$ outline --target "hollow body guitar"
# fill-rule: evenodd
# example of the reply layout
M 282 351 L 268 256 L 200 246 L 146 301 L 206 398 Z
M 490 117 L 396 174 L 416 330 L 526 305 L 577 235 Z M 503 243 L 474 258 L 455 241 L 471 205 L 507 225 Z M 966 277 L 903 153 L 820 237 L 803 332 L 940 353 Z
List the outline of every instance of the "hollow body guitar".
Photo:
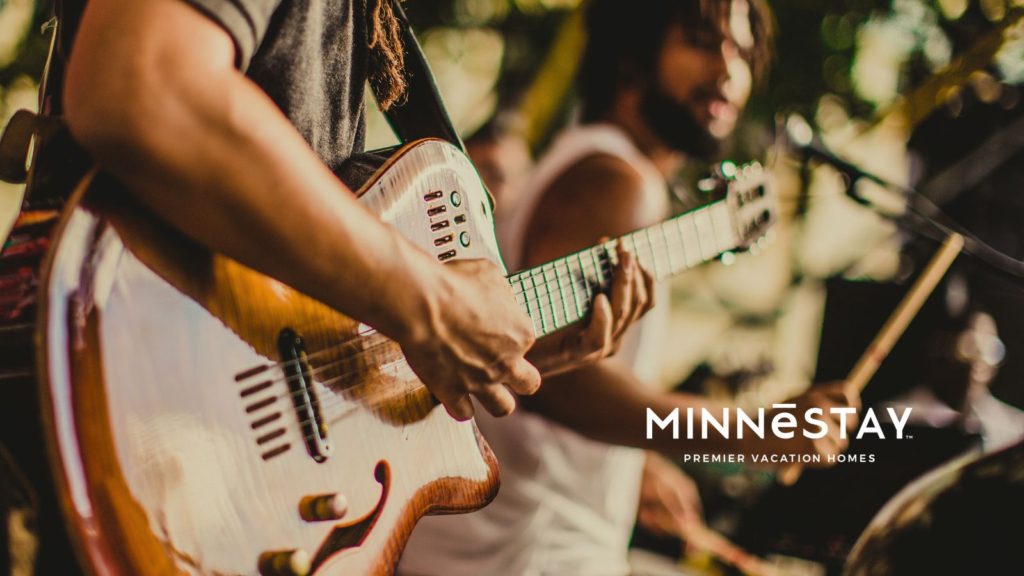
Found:
M 274 280 L 194 244 L 153 218 L 101 177 L 89 178 L 81 184 L 63 213 L 43 268 L 37 324 L 37 360 L 50 452 L 66 518 L 82 562 L 101 575 L 169 574 L 390 574 L 416 521 L 425 514 L 465 512 L 484 506 L 498 491 L 498 465 L 474 423 L 453 421 L 411 371 L 395 342 Z M 482 257 L 501 265 L 487 194 L 469 160 L 457 148 L 437 140 L 423 140 L 402 147 L 360 192 L 360 201 L 439 261 Z M 623 238 L 644 264 L 663 277 L 740 247 L 775 216 L 757 202 L 765 188 L 748 186 L 719 203 Z M 518 302 L 532 318 L 539 336 L 584 318 L 591 297 L 608 283 L 615 256 L 613 244 L 605 244 L 508 278 Z

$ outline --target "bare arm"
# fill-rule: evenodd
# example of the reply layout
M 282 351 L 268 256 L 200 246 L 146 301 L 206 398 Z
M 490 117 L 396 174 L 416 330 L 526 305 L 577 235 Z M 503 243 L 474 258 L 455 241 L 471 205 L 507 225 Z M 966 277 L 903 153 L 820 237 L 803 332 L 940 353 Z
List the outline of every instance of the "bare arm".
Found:
M 468 418 L 473 411 L 466 393 L 476 393 L 487 408 L 500 413 L 511 411 L 512 397 L 497 382 L 523 393 L 534 390 L 540 378 L 522 356 L 532 341 L 532 328 L 512 300 L 502 277 L 492 267 L 473 262 L 443 268 L 365 210 L 320 160 L 269 98 L 235 68 L 234 43 L 219 26 L 180 0 L 92 0 L 85 11 L 68 71 L 65 106 L 71 131 L 105 168 L 120 179 L 150 209 L 195 240 L 289 284 L 401 342 L 414 369 L 454 415 Z
M 606 443 L 671 452 L 687 451 L 695 453 L 711 453 L 736 447 L 713 437 L 708 440 L 673 440 L 668 432 L 655 434 L 653 440 L 646 440 L 646 423 L 647 409 L 651 408 L 660 416 L 665 416 L 676 408 L 680 409 L 679 419 L 681 430 L 686 430 L 686 407 L 693 407 L 696 415 L 703 406 L 720 415 L 722 405 L 702 397 L 684 394 L 673 394 L 651 391 L 634 377 L 629 368 L 613 358 L 561 375 L 546 379 L 545 385 L 538 394 L 524 401 L 525 407 L 592 439 Z M 699 430 L 700 421 L 696 420 L 695 429 Z
M 554 181 L 542 196 L 528 230 L 524 251 L 524 264 L 531 266 L 588 246 L 600 237 L 616 237 L 652 223 L 642 215 L 643 184 L 638 173 L 622 160 L 608 156 L 595 156 L 581 160 Z M 648 447 L 644 432 L 647 407 L 658 409 L 674 404 L 665 397 L 648 392 L 627 367 L 613 357 L 545 380 L 547 385 L 536 396 L 525 402 L 524 406 L 591 438 L 610 443 L 641 447 Z M 630 304 L 621 297 L 612 302 L 612 308 L 627 308 Z M 679 404 L 698 403 L 697 397 L 678 398 Z
M 524 400 L 524 406 L 588 437 L 603 442 L 675 453 L 683 450 L 695 453 L 749 450 L 761 453 L 802 452 L 830 453 L 841 450 L 846 444 L 838 440 L 838 422 L 832 422 L 830 428 L 835 434 L 815 442 L 801 437 L 788 441 L 767 436 L 765 440 L 747 438 L 726 440 L 713 433 L 705 440 L 673 439 L 670 433 L 655 434 L 652 440 L 645 438 L 648 408 L 663 418 L 678 408 L 681 431 L 688 429 L 688 408 L 693 408 L 693 430 L 702 430 L 702 408 L 719 418 L 724 404 L 699 396 L 651 390 L 637 379 L 629 367 L 614 357 L 547 379 L 545 385 L 534 397 Z M 529 266 L 550 259 L 555 254 L 572 252 L 588 244 L 588 239 L 601 236 L 618 236 L 651 224 L 640 211 L 642 189 L 638 174 L 621 160 L 608 157 L 593 157 L 580 162 L 555 181 L 543 197 L 531 226 L 525 261 Z M 856 399 L 842 398 L 830 393 L 813 392 L 795 400 L 802 406 L 813 404 L 827 409 L 832 405 L 848 405 Z M 613 308 L 623 304 L 613 302 Z
M 589 438 L 606 443 L 654 450 L 668 454 L 691 453 L 747 452 L 762 454 L 837 454 L 844 451 L 849 441 L 839 438 L 840 420 L 835 416 L 828 416 L 832 407 L 858 406 L 859 399 L 846 395 L 841 383 L 813 388 L 806 393 L 788 401 L 798 405 L 794 413 L 801 414 L 811 406 L 821 407 L 828 423 L 829 435 L 819 439 L 809 439 L 797 434 L 790 440 L 775 438 L 769 431 L 763 440 L 749 433 L 742 439 L 724 439 L 713 430 L 706 439 L 698 439 L 702 428 L 702 408 L 720 420 L 724 404 L 701 396 L 652 390 L 635 378 L 627 366 L 613 358 L 547 380 L 536 396 L 524 400 L 524 406 Z M 646 439 L 648 407 L 663 418 L 678 408 L 680 437 L 674 440 L 670 431 L 655 430 L 652 440 Z M 688 408 L 693 408 L 693 429 L 698 438 L 688 440 L 685 433 L 689 425 Z M 828 466 L 827 459 L 823 458 L 816 466 Z M 856 421 L 849 418 L 847 431 Z

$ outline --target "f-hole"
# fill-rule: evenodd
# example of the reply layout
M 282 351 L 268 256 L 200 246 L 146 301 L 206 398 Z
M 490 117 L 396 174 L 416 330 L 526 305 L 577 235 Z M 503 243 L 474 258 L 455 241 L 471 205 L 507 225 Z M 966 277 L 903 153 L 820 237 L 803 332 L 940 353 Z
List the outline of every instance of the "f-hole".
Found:
M 386 461 L 379 461 L 376 466 L 374 472 L 375 479 L 381 486 L 381 495 L 373 509 L 362 518 L 347 524 L 335 526 L 317 552 L 313 560 L 310 573 L 313 573 L 332 556 L 347 549 L 359 547 L 365 540 L 380 517 L 388 498 L 391 483 L 390 468 Z

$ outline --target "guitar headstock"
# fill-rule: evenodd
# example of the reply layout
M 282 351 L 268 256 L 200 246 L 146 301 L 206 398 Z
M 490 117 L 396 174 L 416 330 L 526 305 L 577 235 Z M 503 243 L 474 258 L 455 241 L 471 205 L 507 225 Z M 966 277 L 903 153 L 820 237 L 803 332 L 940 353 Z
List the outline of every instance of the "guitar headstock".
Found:
M 765 236 L 778 217 L 778 210 L 767 172 L 758 162 L 739 165 L 729 162 L 722 162 L 716 169 L 712 179 L 714 187 L 724 191 L 726 201 L 729 206 L 737 242 L 737 248 L 748 249 Z M 702 187 L 708 185 L 702 182 Z

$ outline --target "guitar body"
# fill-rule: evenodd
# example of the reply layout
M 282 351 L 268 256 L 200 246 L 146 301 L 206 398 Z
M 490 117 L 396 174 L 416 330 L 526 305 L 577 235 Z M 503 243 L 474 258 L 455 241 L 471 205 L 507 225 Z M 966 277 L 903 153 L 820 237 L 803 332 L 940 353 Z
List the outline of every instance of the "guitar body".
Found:
M 64 212 L 43 271 L 37 337 L 37 361 L 50 451 L 65 514 L 83 562 L 99 575 L 169 574 L 390 574 L 416 521 L 424 514 L 466 512 L 484 506 L 498 490 L 498 466 L 473 422 L 453 421 L 412 373 L 396 344 L 320 303 L 223 256 L 209 252 L 154 219 L 115 188 L 96 178 L 83 182 Z M 418 246 L 442 259 L 485 258 L 501 265 L 487 196 L 474 169 L 458 149 L 439 140 L 422 140 L 402 148 L 361 191 L 361 202 Z

